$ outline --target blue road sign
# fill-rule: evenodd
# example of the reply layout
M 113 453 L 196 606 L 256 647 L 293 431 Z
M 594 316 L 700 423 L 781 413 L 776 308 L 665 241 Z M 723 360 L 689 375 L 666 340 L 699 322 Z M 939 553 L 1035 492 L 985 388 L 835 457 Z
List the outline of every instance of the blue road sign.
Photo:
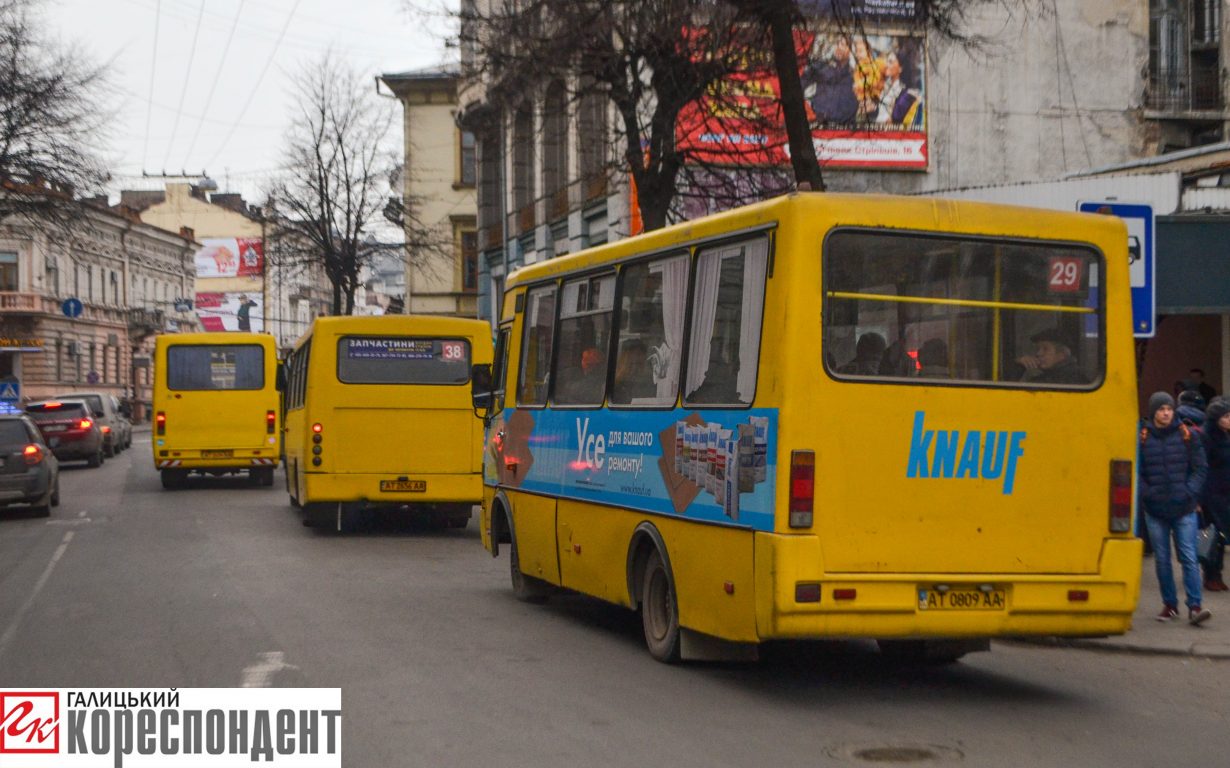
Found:
M 82 314 L 84 307 L 82 302 L 76 298 L 68 298 L 62 304 L 62 311 L 65 316 L 71 318 L 77 318 Z
M 1109 214 L 1123 218 L 1128 230 L 1128 252 L 1134 335 L 1143 338 L 1152 337 L 1155 333 L 1155 309 L 1156 273 L 1155 226 L 1153 206 L 1142 204 L 1131 204 L 1114 201 L 1082 201 L 1078 207 L 1080 212 Z
M 16 402 L 20 401 L 20 382 L 14 378 L 6 378 L 0 382 L 0 402 Z

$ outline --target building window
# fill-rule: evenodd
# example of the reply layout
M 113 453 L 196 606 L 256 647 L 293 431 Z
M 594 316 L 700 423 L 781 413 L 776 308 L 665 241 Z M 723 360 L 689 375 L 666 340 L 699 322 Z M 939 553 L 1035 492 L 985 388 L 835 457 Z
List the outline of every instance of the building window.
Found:
M 468 292 L 476 292 L 478 287 L 478 245 L 477 232 L 470 226 L 459 230 L 460 255 L 462 282 L 462 290 Z
M 547 195 L 553 195 L 566 187 L 568 176 L 567 164 L 568 160 L 568 109 L 564 84 L 556 81 L 548 88 L 544 102 L 543 124 L 543 192 Z
M 491 131 L 485 131 L 479 146 L 479 159 L 480 165 L 478 193 L 478 223 L 482 229 L 500 230 L 500 174 L 499 165 L 501 159 L 498 133 Z
M 520 211 L 532 203 L 534 196 L 533 176 L 535 163 L 535 138 L 533 134 L 533 113 L 530 104 L 523 104 L 515 115 L 513 129 L 513 195 L 514 209 Z
M 580 176 L 587 180 L 602 175 L 605 169 L 608 134 L 606 98 L 600 93 L 592 92 L 592 84 L 580 101 L 578 119 Z
M 19 290 L 18 258 L 18 254 L 13 252 L 0 252 L 0 291 L 5 291 L 10 292 Z
M 458 182 L 461 187 L 474 187 L 476 183 L 476 142 L 475 135 L 469 131 L 461 130 L 459 134 L 459 167 Z

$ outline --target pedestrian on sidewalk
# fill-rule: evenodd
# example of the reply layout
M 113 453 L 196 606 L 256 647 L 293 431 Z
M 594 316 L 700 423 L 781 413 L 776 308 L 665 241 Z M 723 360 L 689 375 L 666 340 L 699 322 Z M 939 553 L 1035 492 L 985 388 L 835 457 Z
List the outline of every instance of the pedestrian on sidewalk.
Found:
M 1212 549 L 1203 564 L 1205 577 L 1204 589 L 1208 591 L 1228 591 L 1222 576 L 1224 557 L 1224 543 L 1230 536 L 1230 402 L 1220 396 L 1212 400 L 1207 407 L 1203 438 L 1208 464 L 1208 475 L 1203 500 L 1203 506 L 1207 521 L 1214 523 L 1216 531 Z
M 1182 569 L 1189 623 L 1198 625 L 1208 620 L 1212 614 L 1202 606 L 1202 580 L 1196 551 L 1198 523 L 1197 506 L 1203 492 L 1207 474 L 1207 468 L 1203 441 L 1194 431 L 1176 419 L 1174 398 L 1166 392 L 1155 392 L 1148 400 L 1146 422 L 1140 433 L 1138 491 L 1154 552 L 1155 568 L 1164 604 L 1156 620 L 1169 621 L 1178 617 L 1178 602 L 1171 561 L 1171 541 L 1172 535 Z

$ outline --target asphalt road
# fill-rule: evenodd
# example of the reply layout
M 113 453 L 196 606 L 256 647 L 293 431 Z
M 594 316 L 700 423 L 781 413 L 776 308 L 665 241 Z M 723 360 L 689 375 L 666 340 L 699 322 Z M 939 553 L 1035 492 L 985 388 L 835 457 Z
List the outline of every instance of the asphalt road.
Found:
M 665 666 L 652 661 L 643 649 L 638 618 L 629 612 L 575 596 L 556 597 L 546 606 L 521 605 L 509 594 L 506 558 L 492 559 L 481 549 L 477 529 L 438 531 L 384 520 L 347 537 L 312 532 L 287 504 L 280 471 L 273 489 L 248 487 L 243 480 L 202 482 L 188 491 L 164 492 L 150 463 L 147 433 L 130 450 L 97 470 L 66 468 L 62 478 L 63 503 L 48 521 L 0 511 L 0 687 L 159 688 L 258 685 L 340 687 L 343 693 L 345 766 L 800 766 L 900 764 L 930 755 L 927 765 L 1016 766 L 1205 766 L 1230 764 L 1230 662 L 1008 644 L 945 668 L 888 667 L 868 643 L 822 643 L 768 647 L 760 664 Z

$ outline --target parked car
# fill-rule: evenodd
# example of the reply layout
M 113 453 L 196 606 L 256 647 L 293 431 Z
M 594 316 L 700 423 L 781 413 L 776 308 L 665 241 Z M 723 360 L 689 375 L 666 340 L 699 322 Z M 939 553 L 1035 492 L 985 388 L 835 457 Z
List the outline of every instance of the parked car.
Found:
M 105 392 L 82 391 L 52 395 L 55 400 L 83 400 L 88 404 L 98 420 L 104 439 L 104 450 L 107 457 L 111 457 L 131 445 L 131 424 L 121 411 L 119 400 L 112 394 Z
M 65 399 L 32 403 L 26 406 L 26 412 L 37 426 L 48 446 L 58 460 L 86 460 L 91 468 L 101 466 L 104 460 L 104 440 L 101 428 L 94 413 L 85 401 Z
M 1 414 L 0 419 L 0 506 L 15 504 L 28 504 L 39 514 L 49 517 L 51 507 L 59 505 L 59 464 L 33 421 L 23 414 Z

